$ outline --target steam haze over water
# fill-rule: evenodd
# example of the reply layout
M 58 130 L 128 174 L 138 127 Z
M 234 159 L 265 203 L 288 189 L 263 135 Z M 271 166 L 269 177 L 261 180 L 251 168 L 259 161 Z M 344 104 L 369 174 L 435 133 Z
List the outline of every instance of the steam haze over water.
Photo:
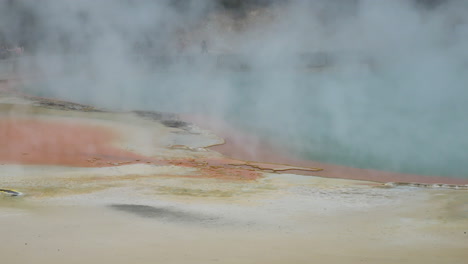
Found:
M 468 1 L 444 1 L 376 0 L 267 1 L 244 6 L 242 10 L 225 9 L 216 1 L 116 1 L 28 0 L 8 1 L 2 0 L 0 6 L 0 41 L 13 45 L 19 43 L 25 47 L 26 55 L 20 59 L 21 69 L 41 81 L 24 87 L 28 92 L 120 110 L 147 110 L 202 114 L 225 120 L 252 133 L 286 145 L 309 159 L 352 166 L 420 174 L 468 178 L 468 23 Z

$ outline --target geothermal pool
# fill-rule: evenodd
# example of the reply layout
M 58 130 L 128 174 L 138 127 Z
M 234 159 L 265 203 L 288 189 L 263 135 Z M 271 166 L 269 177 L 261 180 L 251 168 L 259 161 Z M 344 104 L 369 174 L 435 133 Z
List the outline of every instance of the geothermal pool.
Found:
M 367 64 L 351 67 L 338 67 L 286 70 L 255 70 L 235 71 L 202 67 L 198 70 L 191 68 L 176 67 L 143 74 L 134 74 L 124 80 L 118 78 L 92 81 L 81 76 L 70 76 L 66 74 L 47 83 L 26 86 L 25 90 L 37 95 L 54 97 L 116 109 L 133 110 L 148 110 L 207 115 L 222 120 L 249 133 L 286 147 L 295 154 L 307 159 L 348 166 L 422 175 L 468 178 L 468 168 L 465 164 L 468 159 L 467 115 L 468 107 L 465 103 L 468 93 L 463 84 L 468 82 L 462 71 L 437 70 L 428 67 L 409 72 L 407 67 L 370 68 Z
M 0 96 L 0 131 L 3 136 L 0 143 L 5 149 L 0 151 L 2 184 L 0 192 L 0 231 L 8 240 L 0 249 L 3 259 L 10 263 L 63 263 L 71 259 L 81 262 L 125 263 L 137 259 L 142 263 L 185 263 L 189 260 L 195 263 L 283 263 L 291 260 L 295 263 L 310 263 L 311 259 L 326 263 L 463 263 L 466 257 L 468 185 L 384 184 L 376 182 L 319 177 L 320 171 L 305 167 L 293 174 L 295 167 L 277 164 L 248 162 L 231 159 L 206 147 L 224 142 L 213 133 L 193 125 L 176 127 L 155 112 L 152 120 L 150 113 L 108 112 L 71 103 L 5 93 Z M 18 197 L 12 189 L 22 193 Z M 348 168 L 341 176 L 347 176 Z

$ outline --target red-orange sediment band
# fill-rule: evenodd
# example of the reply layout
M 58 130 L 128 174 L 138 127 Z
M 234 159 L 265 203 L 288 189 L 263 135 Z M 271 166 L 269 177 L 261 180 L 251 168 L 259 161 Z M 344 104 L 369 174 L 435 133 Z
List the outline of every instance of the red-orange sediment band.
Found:
M 187 177 L 215 178 L 234 180 L 254 180 L 262 176 L 260 170 L 253 168 L 241 168 L 231 164 L 237 162 L 230 159 L 187 159 L 167 160 L 155 159 L 115 147 L 111 143 L 118 139 L 118 134 L 110 129 L 100 126 L 67 122 L 49 121 L 29 119 L 7 119 L 0 119 L 0 164 L 49 165 L 80 167 L 105 167 L 141 163 L 160 165 L 172 165 L 197 168 L 195 174 L 188 174 Z
M 278 170 L 274 172 L 281 173 L 295 173 L 303 175 L 308 175 L 335 178 L 362 180 L 380 182 L 431 183 L 455 184 L 460 185 L 468 184 L 468 179 L 407 174 L 369 169 L 362 169 L 301 159 L 289 154 L 287 150 L 273 146 L 259 138 L 242 132 L 234 128 L 225 122 L 214 119 L 208 119 L 202 116 L 187 115 L 183 118 L 210 130 L 225 139 L 225 143 L 209 147 L 211 149 L 220 153 L 232 159 L 241 160 L 251 164 L 253 163 L 288 164 L 287 166 L 294 166 L 301 167 L 296 170 L 292 167 L 284 171 Z M 314 170 L 314 168 L 319 168 L 322 170 Z M 311 168 L 305 170 L 302 168 Z
M 148 158 L 141 155 L 112 146 L 112 142 L 117 139 L 117 135 L 110 130 L 103 127 L 67 122 L 59 122 L 25 119 L 2 119 L 0 122 L 0 163 L 7 164 L 44 165 L 57 165 L 83 167 L 95 167 L 114 166 L 121 163 L 139 163 L 148 161 Z

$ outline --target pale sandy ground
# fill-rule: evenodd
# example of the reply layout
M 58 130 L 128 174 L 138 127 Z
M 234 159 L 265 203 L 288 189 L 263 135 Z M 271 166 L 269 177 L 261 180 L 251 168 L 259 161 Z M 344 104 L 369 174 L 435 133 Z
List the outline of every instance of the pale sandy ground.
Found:
M 102 168 L 76 168 L 52 166 L 2 164 L 0 168 L 0 188 L 12 188 L 24 192 L 24 196 L 14 197 L 0 195 L 0 263 L 242 263 L 468 263 L 468 191 L 439 188 L 387 187 L 370 182 L 322 178 L 289 174 L 263 173 L 264 177 L 254 180 L 234 180 L 214 178 L 190 178 L 199 172 L 200 168 L 169 165 L 136 164 Z M 152 133 L 136 138 L 156 138 L 152 144 L 144 144 L 130 135 L 115 144 L 155 157 L 219 157 L 216 153 L 198 148 L 220 140 L 206 132 L 187 135 L 191 139 L 158 124 L 147 124 L 132 117 L 123 122 L 132 125 L 126 127 L 111 115 L 91 113 L 87 122 L 97 122 L 115 129 L 126 135 Z M 20 113 L 38 118 L 60 118 L 71 115 L 82 120 L 89 114 L 36 109 Z M 11 117 L 12 110 L 3 104 L 4 115 Z M 186 148 L 169 148 L 183 141 Z
M 36 186 L 36 191 L 22 197 L 0 199 L 0 232 L 3 236 L 0 251 L 3 263 L 226 263 L 466 263 L 468 254 L 468 196 L 466 191 L 456 190 L 374 187 L 357 182 L 290 175 L 272 175 L 254 182 L 232 182 L 214 179 L 173 178 L 164 175 L 181 173 L 179 168 L 150 168 L 146 165 L 129 165 L 130 168 L 78 169 L 72 173 L 56 170 L 47 177 L 45 168 L 35 175 L 30 175 L 31 171 L 23 170 L 24 176 L 10 176 L 8 182 Z M 96 175 L 113 175 L 110 181 L 77 184 L 74 180 L 81 172 L 83 176 Z M 144 178 L 130 179 L 128 175 L 134 175 L 143 170 Z

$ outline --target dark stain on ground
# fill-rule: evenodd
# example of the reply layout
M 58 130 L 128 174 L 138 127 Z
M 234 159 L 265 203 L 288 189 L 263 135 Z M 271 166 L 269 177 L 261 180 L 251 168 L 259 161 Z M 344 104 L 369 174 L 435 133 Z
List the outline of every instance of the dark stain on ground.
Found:
M 145 205 L 133 204 L 113 204 L 108 206 L 117 210 L 133 214 L 141 217 L 148 218 L 153 218 L 167 221 L 171 222 L 196 223 L 205 223 L 215 222 L 219 220 L 219 218 L 202 214 L 187 212 L 180 210 L 172 208 L 166 207 L 157 207 Z
M 176 120 L 164 120 L 160 122 L 168 127 L 184 129 L 184 130 L 188 129 L 188 128 L 190 124 L 184 121 Z
M 172 113 L 159 112 L 153 111 L 133 111 L 133 114 L 134 113 L 140 117 L 141 117 L 152 120 L 161 122 L 164 125 L 168 127 L 175 128 L 179 128 L 184 130 L 188 130 L 190 126 L 190 123 L 180 120 L 179 120 L 177 115 Z
M 44 98 L 36 97 L 30 97 L 29 98 L 35 100 L 39 107 L 40 106 L 46 108 L 57 109 L 62 110 L 90 112 L 105 112 L 92 106 L 75 103 L 63 101 Z
M 177 115 L 172 113 L 161 112 L 153 111 L 133 111 L 137 116 L 153 120 L 157 121 L 166 120 L 172 120 L 177 119 Z

